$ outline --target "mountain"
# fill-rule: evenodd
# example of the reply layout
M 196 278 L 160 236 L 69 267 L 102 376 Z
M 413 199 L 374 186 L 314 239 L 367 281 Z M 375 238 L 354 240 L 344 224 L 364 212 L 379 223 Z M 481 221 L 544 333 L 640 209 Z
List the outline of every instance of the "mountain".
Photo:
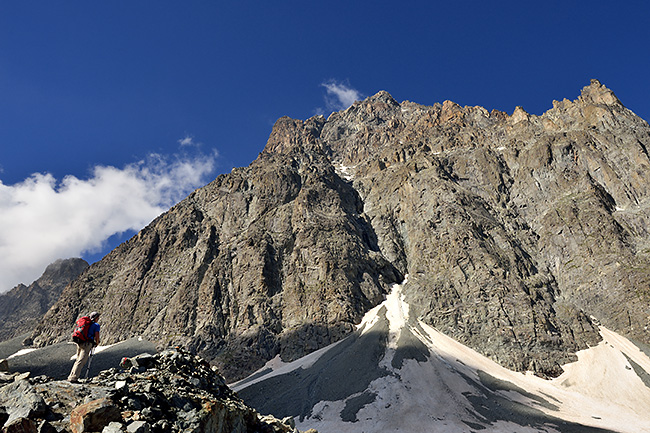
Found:
M 260 412 L 282 417 L 294 417 L 300 429 L 314 428 L 321 432 L 378 432 L 382 431 L 431 432 L 541 432 L 601 433 L 614 431 L 635 433 L 650 432 L 650 357 L 625 338 L 603 327 L 599 329 L 603 339 L 598 345 L 578 353 L 578 361 L 565 365 L 565 372 L 557 378 L 550 380 L 508 370 L 434 329 L 411 315 L 412 308 L 403 300 L 405 284 L 395 286 L 384 302 L 370 311 L 355 331 L 343 340 L 291 363 L 284 363 L 277 358 L 251 377 L 231 385 L 238 395 Z
M 32 335 L 37 345 L 67 340 L 71 323 L 84 311 L 102 310 L 102 340 L 108 343 L 140 336 L 164 346 L 180 345 L 211 360 L 229 380 L 241 379 L 277 356 L 287 363 L 340 340 L 354 332 L 366 312 L 383 302 L 392 285 L 410 277 L 402 290 L 412 316 L 512 371 L 530 371 L 544 378 L 561 377 L 565 365 L 577 360 L 576 353 L 601 343 L 599 324 L 640 344 L 650 344 L 648 196 L 650 185 L 650 125 L 626 108 L 610 90 L 594 79 L 575 101 L 555 101 L 551 110 L 537 117 L 517 106 L 512 115 L 479 107 L 462 107 L 450 101 L 428 107 L 407 101 L 399 103 L 384 91 L 326 118 L 319 116 L 303 121 L 285 117 L 277 120 L 264 150 L 248 167 L 238 168 L 193 193 L 90 268 L 67 287 Z
M 21 284 L 6 293 L 0 295 L 0 342 L 23 334 L 30 333 L 37 325 L 42 317 L 53 304 L 57 301 L 65 286 L 81 274 L 89 265 L 85 260 L 78 258 L 58 260 L 48 265 L 43 274 L 28 286 Z

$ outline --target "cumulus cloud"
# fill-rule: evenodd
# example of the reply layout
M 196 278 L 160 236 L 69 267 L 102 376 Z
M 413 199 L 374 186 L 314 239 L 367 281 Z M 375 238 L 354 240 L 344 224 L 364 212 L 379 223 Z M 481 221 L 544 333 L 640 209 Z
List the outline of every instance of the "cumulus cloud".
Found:
M 98 252 L 110 236 L 130 230 L 139 230 L 193 190 L 207 183 L 207 177 L 213 173 L 217 153 L 209 155 L 182 156 L 176 155 L 169 157 L 151 154 L 144 160 L 119 168 L 108 166 L 96 166 L 87 180 L 70 175 L 59 181 L 50 174 L 34 174 L 20 183 L 5 186 L 0 180 L 0 291 L 8 290 L 19 283 L 29 284 L 40 276 L 47 265 L 59 258 L 77 257 L 86 252 Z
M 348 84 L 342 83 L 332 80 L 321 84 L 326 90 L 325 100 L 326 108 L 330 111 L 337 111 L 346 109 L 352 105 L 356 101 L 363 99 L 363 95 L 358 90 L 351 88 Z

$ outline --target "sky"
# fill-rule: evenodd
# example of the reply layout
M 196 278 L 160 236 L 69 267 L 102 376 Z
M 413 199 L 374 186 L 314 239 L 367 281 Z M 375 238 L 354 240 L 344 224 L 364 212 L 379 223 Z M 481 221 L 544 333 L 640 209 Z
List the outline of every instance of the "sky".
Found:
M 320 2 L 290 1 L 123 1 L 99 2 L 30 0 L 3 3 L 0 13 L 0 292 L 34 281 L 56 258 L 81 257 L 93 263 L 192 191 L 235 167 L 249 165 L 263 149 L 275 121 L 284 115 L 300 119 L 343 109 L 355 101 L 386 89 L 394 98 L 429 105 L 446 100 L 512 113 L 516 105 L 535 115 L 552 108 L 552 100 L 575 99 L 592 78 L 600 79 L 630 109 L 646 120 L 650 119 L 650 25 L 650 3 L 642 1 L 549 1 L 541 2 L 337 1 Z

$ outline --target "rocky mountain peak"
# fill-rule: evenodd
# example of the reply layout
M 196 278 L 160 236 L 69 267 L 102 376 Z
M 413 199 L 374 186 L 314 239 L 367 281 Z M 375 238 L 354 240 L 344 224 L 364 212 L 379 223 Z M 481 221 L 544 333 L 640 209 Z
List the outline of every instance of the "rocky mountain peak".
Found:
M 598 80 L 596 79 L 592 79 L 590 85 L 583 88 L 578 101 L 588 104 L 599 104 L 612 106 L 615 105 L 622 105 L 619 99 L 615 96 L 614 92 L 609 89 Z
M 287 152 L 292 149 L 298 150 L 307 148 L 316 144 L 316 140 L 320 137 L 320 133 L 325 122 L 324 116 L 319 115 L 311 118 L 305 121 L 295 119 L 285 116 L 277 120 L 274 125 L 266 145 L 262 153 L 264 155 Z
M 509 119 L 511 123 L 515 124 L 523 121 L 527 121 L 530 120 L 530 114 L 525 111 L 522 106 L 517 106 L 512 114 Z
M 62 286 L 58 288 L 61 289 L 85 270 L 89 266 L 87 262 L 80 258 L 71 258 L 69 259 L 59 259 L 47 266 L 44 272 L 36 282 L 42 287 Z
M 357 101 L 344 111 L 332 113 L 328 119 L 328 123 L 336 123 L 341 121 L 355 125 L 363 124 L 378 125 L 383 123 L 394 116 L 401 106 L 387 91 L 381 91 L 369 97 L 362 101 Z
M 321 115 L 305 121 L 279 118 L 261 155 L 247 167 L 224 174 L 171 209 L 68 286 L 34 335 L 37 345 L 65 339 L 78 312 L 101 305 L 107 343 L 144 334 L 161 345 L 180 344 L 212 360 L 231 379 L 243 376 L 278 355 L 286 362 L 338 340 L 352 332 L 365 311 L 381 303 L 390 285 L 410 275 L 402 291 L 417 318 L 512 370 L 530 370 L 541 376 L 557 376 L 579 351 L 599 342 L 598 323 L 643 343 L 650 344 L 650 280 L 649 261 L 650 193 L 650 126 L 614 100 L 613 93 L 594 80 L 575 101 L 564 100 L 539 117 L 518 108 L 511 115 L 478 107 L 462 107 L 450 101 L 426 106 L 411 102 L 398 103 L 384 91 L 324 119 Z
M 367 98 L 360 104 L 367 105 L 383 105 L 391 107 L 397 107 L 401 104 L 397 101 L 386 91 L 383 90 L 378 92 L 374 95 Z

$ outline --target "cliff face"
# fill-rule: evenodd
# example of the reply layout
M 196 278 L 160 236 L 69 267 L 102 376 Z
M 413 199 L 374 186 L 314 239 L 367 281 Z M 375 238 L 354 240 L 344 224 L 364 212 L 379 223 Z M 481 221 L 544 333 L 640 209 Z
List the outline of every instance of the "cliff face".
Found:
M 353 183 L 365 202 L 365 210 L 380 240 L 380 250 L 410 278 L 406 291 L 407 299 L 430 324 L 509 367 L 554 375 L 560 372 L 558 365 L 573 359 L 571 353 L 597 340 L 590 316 L 641 341 L 647 341 L 648 301 L 647 234 L 648 155 L 649 125 L 624 108 L 612 92 L 594 80 L 576 101 L 555 102 L 553 109 L 538 118 L 517 108 L 511 116 L 477 107 L 461 107 L 449 102 L 428 108 L 409 103 L 398 104 L 384 93 L 331 117 L 322 134 L 336 163 L 354 173 Z
M 41 277 L 28 286 L 22 284 L 17 286 L 7 293 L 0 295 L 0 342 L 32 331 L 37 325 L 40 319 L 57 300 L 62 292 L 65 286 L 77 277 L 89 266 L 87 262 L 78 258 L 58 260 L 48 266 Z
M 476 107 L 461 107 L 449 101 L 431 106 L 396 101 L 384 91 L 339 113 L 302 121 L 286 118 L 279 119 L 262 154 L 248 167 L 234 170 L 190 195 L 71 284 L 45 318 L 46 324 L 34 333 L 39 345 L 68 338 L 70 325 L 83 310 L 103 310 L 102 329 L 108 342 L 139 335 L 165 344 L 182 344 L 214 360 L 229 379 L 243 376 L 277 354 L 289 361 L 346 336 L 369 308 L 382 301 L 389 285 L 410 274 L 403 293 L 417 315 L 430 325 L 510 368 L 554 376 L 561 372 L 560 365 L 574 359 L 573 353 L 599 341 L 594 319 L 640 342 L 649 343 L 648 207 L 650 126 L 622 105 L 612 92 L 594 80 L 575 101 L 554 102 L 554 108 L 537 117 L 518 107 L 512 115 Z
M 247 168 L 235 170 L 192 194 L 129 241 L 116 249 L 68 288 L 48 315 L 36 341 L 42 343 L 68 338 L 70 325 L 83 311 L 102 310 L 102 341 L 113 342 L 136 334 L 168 346 L 179 344 L 217 360 L 225 374 L 235 375 L 261 366 L 264 360 L 281 353 L 286 359 L 293 359 L 337 340 L 351 331 L 367 309 L 381 301 L 387 284 L 400 280 L 403 276 L 380 254 L 371 226 L 362 212 L 363 205 L 357 192 L 337 175 L 320 147 L 261 157 Z

